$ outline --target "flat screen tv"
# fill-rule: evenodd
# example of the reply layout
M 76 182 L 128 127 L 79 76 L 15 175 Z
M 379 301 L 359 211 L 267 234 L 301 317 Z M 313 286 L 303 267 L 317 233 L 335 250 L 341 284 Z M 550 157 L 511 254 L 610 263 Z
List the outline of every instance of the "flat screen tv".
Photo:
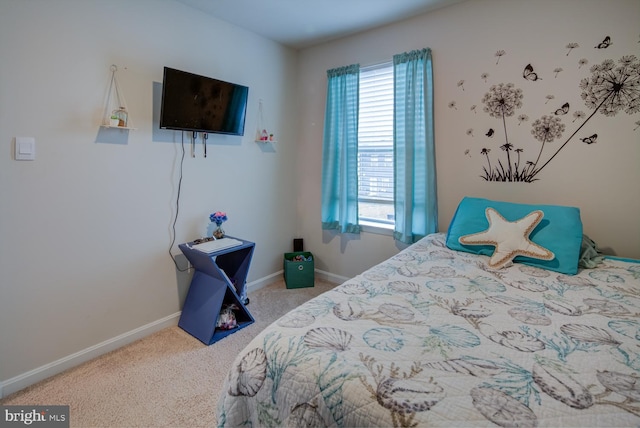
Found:
M 164 71 L 160 121 L 159 128 L 209 133 L 218 133 L 234 135 L 244 135 L 244 131 L 248 93 L 248 87 L 166 67 Z

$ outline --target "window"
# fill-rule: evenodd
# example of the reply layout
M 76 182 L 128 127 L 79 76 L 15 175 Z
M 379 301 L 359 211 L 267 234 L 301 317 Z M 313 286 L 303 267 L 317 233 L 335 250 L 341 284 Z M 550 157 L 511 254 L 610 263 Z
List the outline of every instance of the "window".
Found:
M 323 230 L 338 230 L 342 233 L 360 233 L 361 225 L 386 229 L 383 233 L 392 232 L 394 239 L 409 244 L 437 230 L 437 210 L 433 118 L 433 94 L 431 50 L 425 48 L 394 55 L 393 62 L 371 67 L 362 68 L 357 64 L 327 70 L 327 98 L 323 140 L 322 185 L 321 217 Z
M 394 99 L 393 62 L 388 62 L 381 64 L 360 68 L 359 99 L 358 145 L 358 203 L 359 219 L 361 223 L 373 223 L 377 226 L 394 225 L 394 190 L 393 151 L 393 125 Z
M 322 148 L 322 230 L 337 230 L 341 233 L 360 233 L 361 226 L 378 226 L 393 232 L 394 239 L 409 244 L 438 230 L 438 207 L 436 193 L 435 145 L 433 129 L 433 74 L 430 48 L 393 55 L 393 64 L 362 68 L 357 64 L 327 70 L 327 99 Z

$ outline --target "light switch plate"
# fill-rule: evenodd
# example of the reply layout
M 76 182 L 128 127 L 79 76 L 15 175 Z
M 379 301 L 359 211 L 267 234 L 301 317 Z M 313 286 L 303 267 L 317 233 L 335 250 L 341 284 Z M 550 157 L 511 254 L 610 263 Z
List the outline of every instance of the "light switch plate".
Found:
M 15 160 L 35 160 L 35 155 L 36 151 L 35 144 L 35 138 L 31 137 L 15 137 Z

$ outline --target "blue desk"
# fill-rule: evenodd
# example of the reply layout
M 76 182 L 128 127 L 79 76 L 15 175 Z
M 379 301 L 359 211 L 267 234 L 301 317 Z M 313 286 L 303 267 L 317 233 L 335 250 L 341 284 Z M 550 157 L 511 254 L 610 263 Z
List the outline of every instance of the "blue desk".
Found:
M 181 328 L 207 345 L 211 344 L 253 323 L 254 319 L 245 306 L 244 296 L 246 296 L 246 281 L 255 245 L 255 243 L 235 238 L 242 241 L 242 245 L 224 249 L 209 254 L 190 248 L 194 243 L 179 244 L 179 248 L 195 269 L 178 324 Z M 230 330 L 216 329 L 216 323 L 220 312 L 224 305 L 235 304 L 239 309 L 234 311 L 238 327 Z

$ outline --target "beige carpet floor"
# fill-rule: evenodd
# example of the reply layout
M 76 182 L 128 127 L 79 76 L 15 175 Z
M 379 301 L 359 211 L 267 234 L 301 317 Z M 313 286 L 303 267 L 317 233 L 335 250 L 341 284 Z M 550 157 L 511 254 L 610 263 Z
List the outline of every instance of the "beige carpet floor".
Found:
M 335 284 L 316 279 L 314 288 L 286 289 L 283 280 L 249 293 L 250 303 L 248 308 L 257 322 L 209 346 L 205 345 L 178 327 L 170 327 L 15 393 L 0 401 L 4 405 L 70 405 L 70 427 L 209 427 L 217 425 L 216 406 L 222 384 L 235 357 L 255 335 L 287 312 L 315 296 L 334 287 Z

